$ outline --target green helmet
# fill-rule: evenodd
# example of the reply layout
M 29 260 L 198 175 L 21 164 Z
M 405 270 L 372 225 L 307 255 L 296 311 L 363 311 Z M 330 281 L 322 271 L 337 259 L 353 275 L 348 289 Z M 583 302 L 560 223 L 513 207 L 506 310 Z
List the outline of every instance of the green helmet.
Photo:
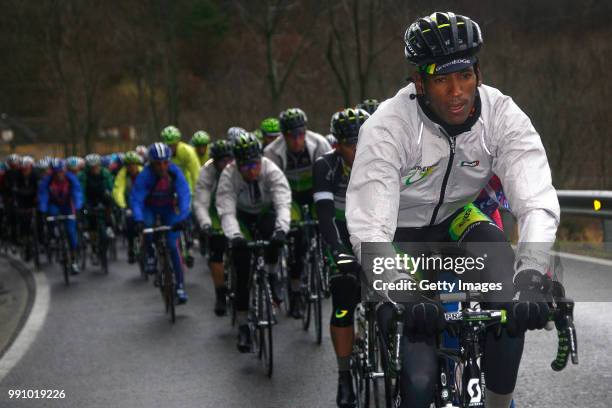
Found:
M 208 145 L 210 141 L 210 137 L 208 133 L 202 130 L 200 130 L 195 132 L 190 141 L 191 145 L 196 146 L 204 146 Z
M 261 131 L 264 136 L 271 137 L 275 137 L 280 136 L 281 132 L 280 124 L 278 118 L 266 118 L 261 122 L 260 127 Z
M 301 109 L 297 108 L 290 108 L 280 113 L 279 118 L 279 122 L 281 131 L 284 132 L 290 131 L 290 130 L 302 127 L 306 127 L 307 123 L 307 116 Z
M 133 164 L 140 164 L 142 163 L 142 159 L 140 155 L 134 151 L 130 151 L 126 152 L 123 160 L 126 165 Z
M 164 143 L 169 144 L 174 144 L 178 143 L 181 139 L 181 134 L 178 128 L 174 126 L 168 126 L 162 130 L 161 134 L 161 138 Z
M 250 160 L 259 159 L 262 155 L 261 144 L 254 134 L 245 131 L 240 133 L 235 140 L 233 149 L 235 158 L 237 162 L 246 162 Z

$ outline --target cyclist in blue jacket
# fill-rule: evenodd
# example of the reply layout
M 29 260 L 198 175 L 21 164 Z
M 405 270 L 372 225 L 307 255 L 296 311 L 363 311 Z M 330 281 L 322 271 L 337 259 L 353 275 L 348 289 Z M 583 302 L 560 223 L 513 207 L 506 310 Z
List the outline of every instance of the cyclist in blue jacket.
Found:
M 146 227 L 153 227 L 158 217 L 163 225 L 177 226 L 187 219 L 190 213 L 191 198 L 189 186 L 181 170 L 174 164 L 170 162 L 172 153 L 169 147 L 162 143 L 154 143 L 149 147 L 148 154 L 149 162 L 136 179 L 130 193 L 130 198 L 134 220 L 139 231 Z M 167 243 L 176 278 L 177 288 L 177 299 L 180 304 L 185 303 L 188 299 L 184 287 L 183 273 L 184 269 L 183 262 L 179 249 L 179 231 L 167 231 Z M 147 259 L 144 265 L 148 273 L 154 273 L 156 262 L 150 234 L 147 238 Z
M 73 174 L 66 171 L 66 164 L 64 160 L 56 158 L 51 160 L 50 166 L 52 170 L 52 173 L 44 177 L 39 184 L 38 195 L 39 202 L 38 204 L 39 210 L 43 217 L 61 215 L 75 215 L 77 211 L 81 209 L 83 204 L 83 199 L 81 187 L 77 177 Z M 78 243 L 76 224 L 76 219 L 66 219 L 65 225 L 70 246 L 71 270 L 71 274 L 79 274 L 79 269 L 76 254 Z

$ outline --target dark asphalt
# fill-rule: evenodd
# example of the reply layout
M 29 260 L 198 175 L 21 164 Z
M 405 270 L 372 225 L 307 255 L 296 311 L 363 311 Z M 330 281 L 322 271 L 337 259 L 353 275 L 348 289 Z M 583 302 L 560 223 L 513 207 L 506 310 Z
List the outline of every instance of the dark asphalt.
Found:
M 51 290 L 50 309 L 43 328 L 29 350 L 19 363 L 0 384 L 0 407 L 327 407 L 335 406 L 336 373 L 334 352 L 326 329 L 322 346 L 315 345 L 313 333 L 302 332 L 299 322 L 283 317 L 275 328 L 275 372 L 272 379 L 266 378 L 256 356 L 238 354 L 235 344 L 235 332 L 227 318 L 217 318 L 212 312 L 214 296 L 209 274 L 202 259 L 197 259 L 196 266 L 186 274 L 189 304 L 179 307 L 177 323 L 172 325 L 165 314 L 159 292 L 139 277 L 136 267 L 127 265 L 121 252 L 119 261 L 112 264 L 109 277 L 91 268 L 76 278 L 73 285 L 65 288 L 59 268 L 45 267 Z M 577 306 L 576 316 L 580 350 L 580 366 L 570 366 L 561 373 L 554 373 L 549 366 L 556 352 L 556 331 L 529 333 L 516 393 L 517 407 L 608 407 L 609 388 L 612 383 L 612 353 L 608 353 L 612 330 L 612 305 L 603 303 L 582 303 Z M 62 389 L 66 394 L 65 400 L 8 400 L 8 389 Z M 566 264 L 566 278 L 573 268 L 612 278 L 609 268 L 569 260 Z M 325 316 L 329 315 L 330 301 L 326 301 Z

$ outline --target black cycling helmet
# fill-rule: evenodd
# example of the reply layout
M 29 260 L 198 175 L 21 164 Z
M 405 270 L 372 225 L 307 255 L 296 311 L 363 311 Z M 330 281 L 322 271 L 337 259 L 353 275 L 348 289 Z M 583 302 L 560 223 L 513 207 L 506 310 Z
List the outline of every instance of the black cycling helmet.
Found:
M 364 109 L 358 109 L 348 108 L 344 110 L 336 113 L 332 117 L 330 125 L 330 132 L 337 138 L 339 143 L 356 144 L 358 140 L 359 130 L 361 126 L 370 116 Z
M 215 160 L 225 157 L 233 157 L 233 147 L 232 143 L 226 140 L 218 140 L 213 142 L 210 146 L 210 157 Z
M 279 118 L 280 128 L 283 133 L 294 129 L 302 127 L 306 127 L 308 120 L 306 114 L 301 109 L 297 108 L 290 108 L 280 113 Z
M 421 70 L 430 74 L 438 74 L 454 72 L 474 64 L 477 60 L 475 56 L 480 49 L 483 43 L 482 35 L 479 25 L 466 16 L 458 15 L 451 12 L 435 12 L 429 16 L 420 18 L 410 25 L 404 36 L 406 58 Z M 453 64 L 458 59 L 464 66 L 458 67 L 462 64 Z
M 251 160 L 255 160 L 261 158 L 262 154 L 261 144 L 255 135 L 251 133 L 245 131 L 238 134 L 234 142 L 233 148 L 234 156 L 238 163 L 243 163 Z
M 378 109 L 379 105 L 379 104 L 378 100 L 374 99 L 366 99 L 360 103 L 356 105 L 355 109 L 362 109 L 369 113 L 371 115 Z

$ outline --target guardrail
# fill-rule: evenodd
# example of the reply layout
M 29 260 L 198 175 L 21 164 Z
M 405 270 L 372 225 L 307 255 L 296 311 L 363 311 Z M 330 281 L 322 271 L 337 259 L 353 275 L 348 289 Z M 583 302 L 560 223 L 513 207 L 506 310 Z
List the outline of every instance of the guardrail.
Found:
M 612 191 L 584 190 L 557 190 L 557 193 L 562 213 L 583 215 L 608 218 L 612 218 Z
M 596 190 L 557 190 L 558 197 L 562 214 L 568 214 L 586 216 L 601 218 L 602 222 L 603 235 L 603 239 L 606 250 L 612 251 L 612 191 Z M 502 214 L 504 225 L 508 225 L 508 233 L 514 229 L 515 221 L 511 214 L 507 213 Z
M 602 225 L 604 246 L 607 251 L 612 251 L 612 191 L 594 190 L 557 190 L 560 205 L 562 214 L 572 214 L 586 216 L 598 217 L 602 219 Z

